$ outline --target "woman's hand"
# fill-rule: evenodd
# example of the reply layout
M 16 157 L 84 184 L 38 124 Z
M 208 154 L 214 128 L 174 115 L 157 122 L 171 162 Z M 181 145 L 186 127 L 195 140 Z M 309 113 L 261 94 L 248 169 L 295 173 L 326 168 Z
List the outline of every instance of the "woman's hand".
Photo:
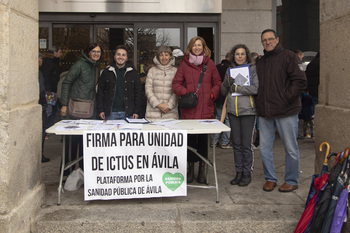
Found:
M 167 104 L 168 103 L 162 103 L 157 106 L 160 110 L 162 113 L 166 113 L 170 111 L 170 109 Z
M 63 117 L 67 115 L 67 106 L 62 106 L 61 109 L 61 116 L 63 116 Z

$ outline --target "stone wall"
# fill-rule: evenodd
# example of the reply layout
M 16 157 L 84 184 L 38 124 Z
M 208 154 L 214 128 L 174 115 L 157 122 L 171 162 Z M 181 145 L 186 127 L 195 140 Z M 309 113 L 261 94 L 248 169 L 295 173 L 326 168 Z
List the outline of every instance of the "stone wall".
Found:
M 38 5 L 37 0 L 27 0 L 24 5 L 22 0 L 0 0 L 0 62 L 0 176 L 0 232 L 30 232 L 30 225 L 36 210 L 43 204 L 44 194 L 44 189 L 40 181 L 41 137 L 41 107 L 38 103 L 39 90 L 38 85 L 38 54 L 34 51 L 38 51 Z
M 331 152 L 338 152 L 344 149 L 348 146 L 350 147 L 350 137 L 349 133 L 350 125 L 350 96 L 349 98 L 350 83 L 348 79 L 350 71 L 350 57 L 348 53 L 350 46 L 350 32 L 349 28 L 350 20 L 350 2 L 347 0 L 320 0 L 320 75 L 319 98 L 319 103 L 316 107 L 315 116 L 315 127 L 316 147 L 326 140 L 331 146 Z M 324 157 L 324 153 L 318 151 L 315 163 L 316 172 L 320 171 Z
M 275 18 L 274 14 L 276 14 L 274 1 L 270 0 L 249 1 L 245 0 L 222 0 L 221 30 L 221 57 L 223 59 L 228 51 L 236 44 L 242 43 L 247 45 L 251 52 L 256 52 L 259 54 L 263 54 L 263 48 L 260 39 L 260 35 L 263 30 L 269 28 L 275 28 L 275 22 L 273 22 Z

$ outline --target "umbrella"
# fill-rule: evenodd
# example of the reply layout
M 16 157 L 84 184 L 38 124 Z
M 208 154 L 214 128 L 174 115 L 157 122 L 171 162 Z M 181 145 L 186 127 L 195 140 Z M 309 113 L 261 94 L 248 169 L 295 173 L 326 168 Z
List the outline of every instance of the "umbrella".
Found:
M 326 184 L 329 176 L 328 171 L 328 158 L 330 150 L 330 145 L 326 142 L 324 142 L 320 145 L 319 150 L 322 151 L 323 146 L 326 145 L 326 149 L 327 147 L 325 158 L 322 169 L 321 174 L 317 174 L 313 175 L 311 183 L 309 192 L 305 206 L 305 209 L 298 223 L 294 232 L 297 233 L 301 233 L 305 231 L 307 229 L 311 222 L 314 211 L 315 205 L 318 201 L 321 193 L 323 191 Z
M 331 228 L 330 233 L 340 233 L 343 226 L 344 221 L 346 217 L 347 202 L 348 198 L 348 193 L 349 193 L 347 188 L 345 188 L 340 194 L 338 202 L 336 207 L 335 208 L 332 224 Z
M 315 190 L 313 197 L 310 200 L 305 208 L 305 209 L 300 219 L 294 232 L 296 233 L 300 233 L 304 232 L 310 223 L 311 220 L 314 212 L 314 208 L 316 203 L 316 199 L 318 195 L 326 184 L 328 179 L 329 173 L 325 173 L 320 176 L 318 175 L 314 175 L 312 185 Z
M 319 201 L 315 206 L 315 208 L 310 230 L 311 233 L 317 233 L 321 232 L 324 218 L 328 210 L 328 208 L 333 191 L 333 187 L 342 169 L 343 162 L 344 162 L 343 158 L 344 152 L 345 151 L 341 152 L 337 155 L 335 164 L 331 169 L 329 174 L 328 183 L 328 184 L 322 194 Z
M 333 217 L 338 200 L 342 191 L 345 187 L 345 183 L 346 179 L 344 172 L 347 165 L 349 152 L 349 148 L 346 148 L 345 151 L 343 159 L 343 164 L 342 169 L 334 185 L 334 187 L 331 199 L 329 204 L 327 213 L 326 213 L 322 229 L 322 233 L 328 233 L 330 230 L 332 223 Z

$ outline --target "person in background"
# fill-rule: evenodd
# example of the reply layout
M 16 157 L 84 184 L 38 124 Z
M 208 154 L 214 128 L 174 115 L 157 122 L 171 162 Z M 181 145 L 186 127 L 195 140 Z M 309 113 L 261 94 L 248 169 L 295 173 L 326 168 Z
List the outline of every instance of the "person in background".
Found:
M 308 87 L 309 93 L 312 97 L 313 101 L 313 106 L 317 105 L 318 103 L 318 87 L 320 83 L 320 54 L 319 51 L 316 55 L 307 66 L 305 71 L 308 83 Z
M 166 46 L 161 46 L 157 51 L 157 53 L 153 60 L 155 66 L 151 68 L 148 72 L 146 80 L 145 89 L 147 99 L 146 118 L 151 120 L 154 119 L 178 119 L 178 113 L 177 96 L 173 93 L 172 86 L 172 82 L 175 75 L 177 69 L 174 65 L 175 63 L 175 59 L 172 55 L 172 51 L 170 47 Z
M 304 53 L 300 50 L 298 49 L 293 52 L 296 53 L 300 60 L 299 67 L 302 71 L 305 71 L 306 70 L 306 66 L 302 63 L 303 57 L 304 59 Z
M 219 140 L 219 139 L 221 135 L 221 142 L 220 147 L 224 149 L 229 149 L 233 147 L 230 144 L 230 132 L 223 132 L 220 134 L 215 134 L 214 139 L 215 146 L 216 146 Z M 226 58 L 221 61 L 221 63 L 216 65 L 217 68 L 222 81 L 223 83 L 224 79 L 227 69 L 232 65 L 230 58 L 231 54 L 228 52 L 225 57 Z M 225 96 L 221 95 L 219 95 L 217 99 L 215 101 L 215 113 L 216 119 L 221 120 L 221 117 L 225 100 Z M 225 118 L 223 123 L 229 127 L 230 127 L 229 122 L 228 115 L 226 111 L 225 113 Z
M 41 155 L 42 153 L 41 162 L 44 163 L 48 162 L 51 160 L 50 159 L 44 156 L 44 148 L 45 138 L 46 132 L 45 134 L 47 117 L 46 110 L 47 105 L 46 98 L 46 93 L 44 83 L 44 78 L 42 73 L 40 70 L 41 65 L 42 67 L 43 60 L 43 56 L 40 52 L 39 54 L 38 60 L 39 62 L 39 103 L 42 107 L 42 148 Z
M 104 69 L 101 75 L 98 88 L 97 99 L 97 112 L 99 117 L 104 120 L 111 120 L 131 118 L 138 119 L 142 111 L 142 96 L 141 98 L 142 88 L 140 78 L 138 73 L 131 62 L 128 59 L 128 55 L 126 47 L 123 45 L 117 45 L 115 50 L 114 61 L 112 64 Z
M 232 77 L 230 73 L 226 72 L 225 78 L 221 86 L 221 94 L 224 95 L 228 94 L 227 107 L 228 116 L 230 122 L 234 156 L 236 175 L 230 183 L 232 185 L 246 186 L 250 184 L 251 180 L 251 173 L 253 172 L 254 152 L 252 147 L 253 139 L 254 127 L 256 123 L 256 113 L 255 96 L 258 92 L 259 82 L 255 65 L 251 63 L 250 52 L 246 45 L 242 44 L 238 44 L 232 48 L 231 53 L 233 56 L 232 62 L 234 67 L 239 67 L 243 65 L 248 65 L 250 75 L 249 79 L 250 81 L 249 85 L 240 85 L 240 83 L 247 83 L 246 78 L 241 75 L 241 77 Z
M 91 43 L 81 54 L 77 61 L 73 64 L 66 76 L 62 84 L 61 109 L 61 116 L 64 117 L 69 116 L 69 112 L 67 112 L 67 107 L 69 98 L 77 98 L 82 99 L 91 100 L 95 99 L 96 93 L 96 85 L 98 81 L 99 74 L 100 74 L 98 65 L 103 58 L 103 49 L 99 44 L 95 43 Z M 82 157 L 83 155 L 83 138 L 80 134 L 71 136 L 72 141 L 71 146 L 71 161 L 75 160 L 77 156 Z M 68 156 L 69 154 L 68 147 L 66 147 L 66 162 L 70 161 Z M 83 162 L 81 159 L 79 166 L 83 169 Z M 69 142 L 69 137 L 66 137 L 66 146 Z M 70 172 L 66 170 L 64 175 L 68 175 Z M 79 155 L 76 154 L 79 150 Z
M 304 92 L 301 97 L 302 109 L 300 115 L 299 113 L 299 118 L 303 120 L 303 136 L 302 138 L 298 137 L 298 139 L 312 139 L 314 136 L 314 121 L 313 102 L 312 97 L 308 92 Z
M 62 48 L 59 46 L 52 46 L 48 51 L 48 52 L 43 60 L 43 63 L 41 69 L 42 72 L 44 77 L 44 82 L 45 88 L 47 95 L 54 96 L 55 93 L 57 93 L 57 85 L 59 81 L 61 72 L 60 61 L 60 59 L 62 55 Z M 49 116 L 48 116 L 46 128 L 48 128 L 54 125 L 57 112 L 58 109 L 57 102 L 54 105 L 50 104 L 47 105 L 47 111 Z
M 207 66 L 203 79 L 203 80 L 198 92 L 198 103 L 195 107 L 187 109 L 181 109 L 181 119 L 214 119 L 214 100 L 218 97 L 221 83 L 221 79 L 214 62 L 210 59 L 211 55 L 211 51 L 202 37 L 196 36 L 191 39 L 188 45 L 183 59 L 174 77 L 172 85 L 173 91 L 176 95 L 181 96 L 191 92 L 195 93 L 197 89 L 197 85 L 204 66 Z M 192 184 L 194 177 L 194 163 L 199 161 L 198 177 L 197 179 L 198 183 L 206 183 L 205 163 L 192 151 L 188 149 L 188 167 L 187 182 Z M 188 135 L 188 145 L 193 148 L 204 157 L 208 157 L 208 135 L 200 134 L 198 135 Z
M 264 175 L 266 181 L 263 187 L 263 191 L 271 191 L 275 188 L 277 181 L 273 159 L 273 146 L 275 138 L 275 131 L 277 130 L 281 138 L 285 151 L 285 174 L 284 179 L 285 183 L 280 186 L 278 190 L 281 192 L 290 192 L 298 188 L 299 170 L 299 151 L 297 139 L 298 131 L 298 115 L 301 109 L 300 95 L 306 89 L 307 83 L 305 73 L 299 69 L 300 60 L 296 54 L 291 51 L 284 49 L 280 43 L 275 31 L 272 29 L 266 29 L 261 34 L 261 40 L 264 50 L 264 55 L 259 60 L 256 65 L 259 82 L 259 87 L 256 100 L 259 119 L 260 147 L 260 153 L 263 164 Z

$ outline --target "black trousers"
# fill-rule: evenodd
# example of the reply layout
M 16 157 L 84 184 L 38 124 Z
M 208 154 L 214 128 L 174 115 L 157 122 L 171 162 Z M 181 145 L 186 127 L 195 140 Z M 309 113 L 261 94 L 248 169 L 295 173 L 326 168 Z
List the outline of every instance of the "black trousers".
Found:
M 188 146 L 189 146 L 197 150 L 197 152 L 203 156 L 204 158 L 208 158 L 208 143 L 207 138 L 208 140 L 208 135 L 206 134 L 189 134 L 188 137 Z M 196 162 L 201 160 L 195 153 L 190 150 L 187 150 L 188 154 L 187 157 L 187 161 L 190 162 Z

